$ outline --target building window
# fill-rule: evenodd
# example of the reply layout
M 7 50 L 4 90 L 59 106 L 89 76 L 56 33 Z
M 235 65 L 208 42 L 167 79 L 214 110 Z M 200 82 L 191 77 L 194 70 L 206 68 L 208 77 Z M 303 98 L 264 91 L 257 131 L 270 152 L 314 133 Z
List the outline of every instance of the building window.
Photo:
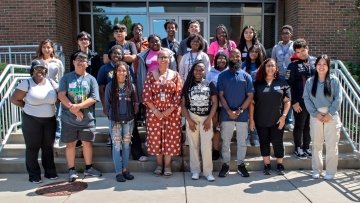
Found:
M 149 12 L 152 13 L 207 13 L 207 3 L 195 2 L 188 3 L 162 2 L 153 2 L 155 3 L 150 2 L 149 5 Z

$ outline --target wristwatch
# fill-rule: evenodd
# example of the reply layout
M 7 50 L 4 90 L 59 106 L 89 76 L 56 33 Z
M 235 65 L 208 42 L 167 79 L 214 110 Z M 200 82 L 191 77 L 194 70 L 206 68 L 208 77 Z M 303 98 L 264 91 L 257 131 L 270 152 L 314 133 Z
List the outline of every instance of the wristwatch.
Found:
M 240 106 L 238 109 L 240 112 L 241 113 L 243 113 L 243 110 Z

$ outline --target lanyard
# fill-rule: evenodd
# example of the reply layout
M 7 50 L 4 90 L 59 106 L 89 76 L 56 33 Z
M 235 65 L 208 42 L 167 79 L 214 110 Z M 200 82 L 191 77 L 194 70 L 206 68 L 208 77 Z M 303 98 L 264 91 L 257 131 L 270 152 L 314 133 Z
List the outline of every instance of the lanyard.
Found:
M 173 48 L 175 39 L 171 42 L 169 42 L 169 41 L 166 37 L 167 45 L 168 49 L 172 50 Z
M 165 79 L 166 80 L 168 80 L 169 72 L 169 70 L 165 71 L 168 73 L 166 73 L 166 77 L 164 79 L 160 80 L 160 75 L 161 77 L 160 72 L 160 70 L 158 70 L 159 75 L 160 85 L 161 92 L 163 92 L 164 86 Z

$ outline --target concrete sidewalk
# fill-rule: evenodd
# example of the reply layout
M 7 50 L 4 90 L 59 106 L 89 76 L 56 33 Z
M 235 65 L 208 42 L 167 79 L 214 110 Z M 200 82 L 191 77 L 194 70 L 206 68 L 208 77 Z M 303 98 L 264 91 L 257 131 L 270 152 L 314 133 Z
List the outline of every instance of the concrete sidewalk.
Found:
M 69 203 L 73 202 L 100 203 L 111 202 L 152 203 L 168 202 L 175 203 L 208 203 L 217 202 L 221 203 L 236 202 L 284 202 L 288 203 L 293 202 L 320 202 L 318 203 L 331 202 L 341 203 L 348 202 L 360 202 L 360 171 L 356 170 L 343 170 L 338 173 L 336 179 L 331 181 L 317 180 L 311 179 L 311 171 L 290 171 L 286 175 L 282 176 L 273 175 L 269 176 L 265 176 L 259 171 L 251 172 L 249 178 L 244 178 L 234 173 L 230 173 L 227 178 L 219 178 L 216 176 L 216 182 L 208 183 L 204 177 L 199 180 L 191 180 L 191 173 L 176 173 L 171 177 L 157 177 L 150 173 L 133 173 L 135 180 L 122 183 L 115 182 L 115 173 L 106 173 L 100 178 L 86 178 L 77 180 L 88 183 L 88 188 L 83 191 L 67 196 L 46 197 L 35 194 L 36 188 L 42 185 L 54 182 L 43 178 L 44 183 L 37 185 L 27 181 L 27 174 L 0 174 L 0 200 L 2 203 L 7 202 L 64 202 Z M 66 180 L 68 174 L 60 174 L 60 180 L 56 181 Z M 217 171 L 213 174 L 217 176 Z

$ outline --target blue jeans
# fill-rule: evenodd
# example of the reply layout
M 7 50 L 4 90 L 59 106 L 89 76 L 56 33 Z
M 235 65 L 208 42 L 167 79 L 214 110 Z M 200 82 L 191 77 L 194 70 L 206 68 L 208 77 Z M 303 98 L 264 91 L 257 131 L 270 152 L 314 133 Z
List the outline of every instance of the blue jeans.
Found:
M 55 137 L 56 139 L 60 139 L 61 137 L 61 127 L 62 129 L 61 122 L 61 117 L 62 107 L 60 103 L 56 103 L 56 125 L 57 123 Z
M 259 141 L 259 137 L 256 129 L 253 130 L 255 131 L 250 131 L 249 129 L 248 135 L 246 141 L 249 142 L 250 142 L 252 136 L 254 142 L 255 140 Z
M 111 135 L 113 145 L 112 150 L 112 155 L 115 168 L 115 172 L 118 174 L 121 174 L 123 169 L 128 167 L 128 163 L 130 151 L 131 135 L 131 134 L 133 130 L 134 120 L 132 120 L 126 123 L 112 122 Z

